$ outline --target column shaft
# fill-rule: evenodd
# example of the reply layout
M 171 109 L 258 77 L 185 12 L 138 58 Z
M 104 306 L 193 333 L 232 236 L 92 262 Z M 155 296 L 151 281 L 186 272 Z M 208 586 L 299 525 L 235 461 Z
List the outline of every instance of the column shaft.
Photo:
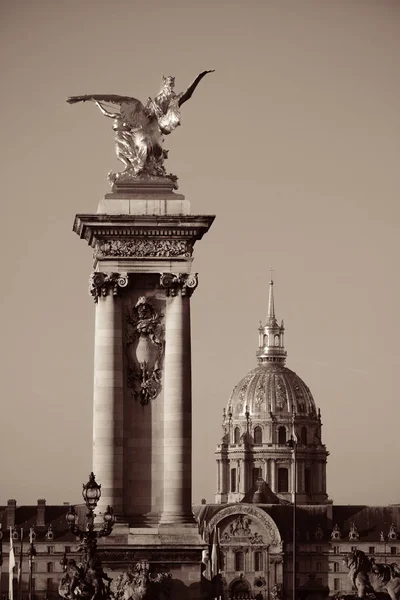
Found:
M 95 328 L 94 385 L 93 447 L 93 470 L 98 481 L 102 486 L 102 494 L 99 506 L 99 511 L 103 510 L 108 504 L 112 506 L 116 515 L 123 513 L 123 393 L 122 326 L 121 299 L 110 294 L 99 297 L 96 307 Z
M 191 500 L 191 487 L 192 483 L 191 466 L 191 441 L 192 433 L 191 410 L 191 351 L 190 328 L 190 298 L 179 290 L 176 294 L 167 298 L 166 310 L 164 408 L 164 507 L 161 522 L 166 523 L 193 522 L 194 518 L 192 513 Z
M 273 460 L 272 458 L 270 462 L 271 476 L 270 487 L 273 492 L 275 493 L 277 492 L 276 485 L 276 466 L 274 458 Z

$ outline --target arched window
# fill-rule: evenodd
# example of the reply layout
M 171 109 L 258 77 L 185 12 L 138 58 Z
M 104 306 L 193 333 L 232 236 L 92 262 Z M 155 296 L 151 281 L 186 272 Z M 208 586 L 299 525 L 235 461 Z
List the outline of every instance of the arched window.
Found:
M 278 493 L 288 492 L 288 469 L 286 468 L 279 468 L 278 471 Z
M 254 554 L 254 570 L 257 571 L 261 571 L 263 570 L 262 557 L 262 552 L 258 551 L 257 550 Z
M 262 443 L 262 428 L 258 426 L 256 426 L 254 430 L 254 444 L 259 445 L 263 444 Z
M 239 444 L 240 442 L 240 429 L 239 427 L 235 427 L 234 432 L 234 442 L 235 444 Z
M 235 571 L 244 571 L 244 553 L 240 551 L 239 551 L 235 553 Z
M 307 445 L 307 429 L 306 427 L 302 427 L 301 429 L 300 440 L 301 444 L 303 445 Z
M 278 444 L 281 445 L 285 445 L 287 440 L 286 439 L 286 429 L 284 426 L 280 426 L 278 430 Z
M 236 492 L 236 468 L 232 468 L 231 471 L 231 484 L 230 489 L 231 487 L 231 492 Z
M 268 335 L 264 335 L 264 346 L 268 346 Z
M 275 346 L 278 347 L 280 344 L 280 339 L 279 335 L 275 335 L 275 339 L 274 337 L 275 342 Z
M 305 468 L 304 474 L 305 488 L 305 493 L 307 494 L 311 493 L 311 472 L 309 468 Z

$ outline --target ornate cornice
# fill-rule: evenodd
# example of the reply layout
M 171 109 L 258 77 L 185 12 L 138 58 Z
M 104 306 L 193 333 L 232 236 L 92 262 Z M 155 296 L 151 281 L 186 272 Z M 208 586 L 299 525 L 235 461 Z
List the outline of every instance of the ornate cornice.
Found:
M 153 239 L 149 238 L 123 239 L 118 239 L 113 238 L 105 240 L 100 240 L 96 243 L 96 247 L 94 253 L 94 258 L 122 257 L 127 258 L 137 258 L 149 257 L 166 258 L 183 257 L 187 258 L 192 256 L 193 250 L 192 244 L 188 241 L 173 239 Z
M 110 215 L 98 213 L 99 214 L 82 214 L 76 215 L 73 230 L 81 239 L 85 239 L 92 247 L 96 248 L 114 240 L 133 243 L 137 249 L 145 239 L 154 244 L 158 241 L 166 241 L 172 244 L 176 242 L 183 242 L 186 246 L 186 251 L 179 255 L 185 258 L 188 252 L 191 257 L 192 247 L 196 240 L 200 240 L 210 227 L 214 220 L 215 216 L 200 215 Z M 119 255 L 118 256 L 130 257 L 130 255 Z M 142 256 L 135 254 L 131 256 Z M 98 255 L 100 259 L 104 257 Z M 162 257 L 167 255 L 159 255 Z
M 101 296 L 106 296 L 111 292 L 113 296 L 118 295 L 118 288 L 123 288 L 127 287 L 129 279 L 127 273 L 114 273 L 96 272 L 91 274 L 89 281 L 89 293 L 94 298 L 94 302 L 98 302 L 98 298 Z
M 180 290 L 182 295 L 183 296 L 191 296 L 198 284 L 198 278 L 197 274 L 188 273 L 163 273 L 160 277 L 160 286 L 164 288 L 167 296 L 176 296 Z

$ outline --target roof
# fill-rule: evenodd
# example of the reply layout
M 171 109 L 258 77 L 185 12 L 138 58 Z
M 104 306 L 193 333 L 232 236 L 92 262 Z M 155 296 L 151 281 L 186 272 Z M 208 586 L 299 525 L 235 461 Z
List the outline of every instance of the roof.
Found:
M 400 505 L 384 507 L 374 507 L 354 505 L 343 506 L 325 505 L 301 505 L 296 508 L 297 537 L 299 541 L 308 542 L 330 542 L 335 543 L 331 536 L 333 528 L 337 523 L 341 534 L 341 541 L 350 542 L 349 535 L 351 525 L 353 522 L 359 533 L 359 542 L 379 542 L 382 530 L 387 540 L 390 527 L 394 525 L 400 533 Z M 290 541 L 292 537 L 293 504 L 280 504 L 266 505 L 258 504 L 257 506 L 269 514 L 275 522 L 284 541 Z M 199 523 L 201 533 L 216 513 L 228 506 L 237 506 L 237 504 L 219 504 L 217 505 L 204 505 L 195 508 L 195 515 Z
M 233 412 L 233 419 L 245 419 L 246 405 L 253 419 L 270 420 L 271 413 L 276 414 L 292 413 L 293 409 L 298 416 L 317 417 L 316 406 L 310 390 L 301 378 L 294 372 L 283 365 L 274 363 L 263 363 L 252 370 L 240 380 L 234 389 L 228 402 L 228 411 Z

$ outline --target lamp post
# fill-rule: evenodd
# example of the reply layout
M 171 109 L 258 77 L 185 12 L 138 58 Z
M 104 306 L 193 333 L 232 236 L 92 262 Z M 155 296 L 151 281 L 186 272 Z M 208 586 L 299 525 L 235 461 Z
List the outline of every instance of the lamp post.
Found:
M 292 428 L 292 432 L 291 437 L 287 443 L 288 447 L 292 448 L 293 464 L 293 507 L 292 524 L 293 528 L 292 547 L 292 560 L 293 564 L 292 575 L 292 600 L 296 600 L 296 512 L 297 490 L 297 438 L 294 427 L 294 414 L 293 412 Z
M 101 496 L 101 485 L 96 482 L 94 473 L 91 472 L 87 483 L 83 484 L 82 495 L 88 510 L 87 516 L 86 530 L 81 529 L 77 524 L 77 515 L 74 507 L 70 506 L 66 519 L 70 530 L 74 535 L 79 536 L 83 546 L 83 563 L 86 568 L 90 560 L 95 558 L 97 549 L 97 540 L 102 537 L 108 536 L 112 531 L 115 520 L 112 507 L 108 506 L 103 516 L 104 522 L 101 529 L 96 531 L 94 526 L 96 514 L 94 512 Z

